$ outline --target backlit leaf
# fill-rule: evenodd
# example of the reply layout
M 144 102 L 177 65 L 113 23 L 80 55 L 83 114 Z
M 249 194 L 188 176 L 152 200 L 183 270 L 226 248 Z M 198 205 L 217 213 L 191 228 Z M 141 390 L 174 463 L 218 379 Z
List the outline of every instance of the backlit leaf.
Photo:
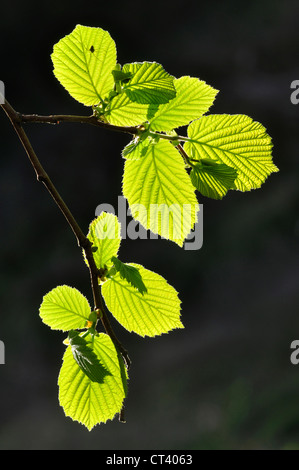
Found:
M 118 251 L 121 241 L 121 237 L 120 232 L 121 228 L 117 218 L 114 214 L 103 212 L 96 218 L 92 221 L 89 227 L 88 238 L 92 243 L 94 248 L 97 248 L 93 255 L 97 268 L 111 267 L 113 263 L 111 261 L 112 256 L 117 256 Z M 86 264 L 87 263 L 84 251 L 83 253 Z
M 137 160 L 126 160 L 124 169 L 123 186 L 123 194 L 127 198 L 132 215 L 137 220 L 147 229 L 182 246 L 184 241 L 194 226 L 197 219 L 198 205 L 194 188 L 186 171 L 184 162 L 176 148 L 170 142 L 161 140 L 157 143 L 149 146 L 145 155 Z
M 124 279 L 130 284 L 134 287 L 142 294 L 148 291 L 147 290 L 147 289 L 143 282 L 142 277 L 139 271 L 139 269 L 129 264 L 125 263 L 123 263 L 118 259 L 116 257 L 112 257 L 112 261 L 116 270 L 117 271 L 118 271 L 122 279 Z
M 40 309 L 40 316 L 45 324 L 56 330 L 68 331 L 72 329 L 77 329 L 84 328 L 89 317 L 91 309 L 87 300 L 77 289 L 64 285 L 55 288 L 44 296 Z
M 198 118 L 208 111 L 213 103 L 218 91 L 197 78 L 186 76 L 173 80 L 176 90 L 176 94 L 175 98 L 165 104 L 160 104 L 155 111 L 154 107 L 150 107 L 149 116 L 151 112 L 154 116 L 149 119 L 151 125 L 151 129 L 157 131 L 169 131 L 175 128 L 189 124 L 189 122 Z
M 106 281 L 102 287 L 102 294 L 108 308 L 121 325 L 129 331 L 133 331 L 142 336 L 148 336 L 152 337 L 169 331 L 176 328 L 183 328 L 180 318 L 180 302 L 176 290 L 171 286 L 167 282 L 163 277 L 136 264 L 129 264 L 138 269 L 147 290 L 143 295 L 139 292 L 117 273 L 114 277 Z
M 113 125 L 122 126 L 134 126 L 139 125 L 147 121 L 148 111 L 148 105 L 132 101 L 124 92 L 114 97 L 109 104 L 105 113 L 105 117 L 108 122 Z
M 127 375 L 122 361 L 116 351 L 113 343 L 108 335 L 102 333 L 94 338 L 93 350 L 101 364 L 108 373 L 103 373 L 102 382 L 93 381 L 85 374 L 74 358 L 71 346 L 68 346 L 64 354 L 63 361 L 58 380 L 59 390 L 59 401 L 64 410 L 66 416 L 68 416 L 84 425 L 90 430 L 96 425 L 107 421 L 113 419 L 115 415 L 121 411 L 124 399 L 127 392 Z
M 79 332 L 74 330 L 70 330 L 68 337 L 69 341 L 72 350 L 73 356 L 75 360 L 81 369 L 87 376 L 91 381 L 101 383 L 104 381 L 105 375 L 109 374 L 100 362 L 99 359 L 93 350 L 93 345 L 92 347 L 91 341 L 86 338 L 81 336 Z
M 238 173 L 235 169 L 223 164 L 218 164 L 208 165 L 200 162 L 199 164 L 193 166 L 190 175 L 192 183 L 202 195 L 215 199 L 222 199 L 226 194 L 229 189 L 235 189 L 235 183 Z
M 273 172 L 277 172 L 278 168 L 273 164 L 271 152 L 272 148 L 271 138 L 266 132 L 265 128 L 259 123 L 253 121 L 250 117 L 243 115 L 214 115 L 204 116 L 190 124 L 188 128 L 188 136 L 191 140 L 186 142 L 184 146 L 186 153 L 194 159 L 200 160 L 204 158 L 208 158 L 238 170 L 238 175 L 235 181 L 235 188 L 244 191 L 259 188 L 269 175 Z
M 114 42 L 109 33 L 100 28 L 77 25 L 75 29 L 68 35 L 63 38 L 55 45 L 51 56 L 54 67 L 54 75 L 66 89 L 74 99 L 87 106 L 95 105 L 105 98 L 113 88 L 114 84 L 114 80 L 112 72 L 116 64 L 116 47 Z
M 130 99 L 130 100 L 145 104 L 154 104 L 165 103 L 174 98 L 176 94 L 176 91 L 173 83 L 174 77 L 168 74 L 161 65 L 155 62 L 144 62 L 140 63 L 137 62 L 123 65 L 123 73 L 130 73 L 134 76 L 124 85 L 124 90 L 126 94 Z

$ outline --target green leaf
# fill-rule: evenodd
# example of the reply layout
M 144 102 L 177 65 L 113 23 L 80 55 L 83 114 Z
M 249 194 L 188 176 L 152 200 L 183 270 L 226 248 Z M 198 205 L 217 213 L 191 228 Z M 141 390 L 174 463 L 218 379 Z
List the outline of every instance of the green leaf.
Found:
M 116 70 L 118 69 L 112 71 L 112 72 L 115 82 L 121 81 L 128 80 L 132 77 L 132 73 L 129 72 L 125 73 L 121 70 Z
M 108 335 L 102 333 L 94 338 L 94 343 L 93 350 L 99 361 L 107 372 L 107 374 L 103 374 L 103 382 L 92 381 L 83 371 L 74 358 L 71 346 L 68 346 L 63 357 L 63 362 L 58 379 L 60 404 L 63 408 L 66 415 L 83 424 L 90 430 L 96 425 L 111 419 L 121 411 L 124 399 L 127 392 L 127 388 L 126 381 L 127 377 L 123 362 L 118 355 L 112 342 Z
M 91 381 L 96 382 L 103 383 L 105 376 L 109 374 L 109 373 L 103 366 L 100 362 L 97 356 L 93 350 L 90 341 L 88 342 L 87 338 L 80 336 L 79 332 L 72 329 L 69 333 L 68 337 L 71 347 L 73 356 L 75 360 L 81 369 L 87 376 Z
M 193 187 L 183 161 L 177 149 L 168 141 L 161 140 L 157 143 L 150 145 L 145 156 L 138 160 L 126 160 L 124 169 L 123 184 L 123 194 L 127 198 L 132 215 L 137 220 L 147 229 L 177 243 L 179 247 L 183 245 L 184 240 L 189 234 L 197 220 L 198 204 Z
M 129 97 L 123 93 L 114 97 L 108 105 L 106 111 L 104 115 L 106 119 L 110 124 L 120 126 L 135 126 L 143 123 L 147 121 L 148 109 L 148 105 L 142 104 L 135 102 L 131 101 Z
M 92 221 L 89 227 L 89 231 L 87 237 L 97 249 L 93 254 L 96 265 L 99 269 L 107 266 L 107 268 L 111 267 L 113 263 L 111 261 L 112 256 L 117 256 L 117 255 L 121 241 L 121 229 L 119 221 L 115 215 L 107 212 L 102 212 L 97 218 Z M 84 261 L 87 263 L 84 250 L 83 250 Z
M 222 199 L 226 194 L 229 189 L 235 189 L 235 180 L 238 174 L 238 171 L 224 164 L 210 164 L 208 165 L 200 163 L 193 166 L 190 175 L 192 183 L 200 193 L 204 196 L 215 199 Z
M 173 80 L 176 90 L 176 97 L 166 104 L 160 104 L 155 113 L 154 112 L 154 117 L 150 119 L 151 129 L 157 131 L 168 131 L 181 126 L 188 125 L 193 120 L 198 118 L 208 111 L 208 110 L 213 103 L 218 91 L 197 78 L 186 76 Z
M 87 300 L 77 289 L 64 285 L 55 288 L 43 297 L 43 300 L 39 312 L 43 322 L 53 329 L 57 330 L 68 331 L 72 329 L 80 329 L 85 327 L 89 317 L 91 309 Z
M 200 160 L 204 158 L 208 158 L 238 170 L 238 175 L 235 181 L 235 185 L 236 189 L 243 191 L 259 188 L 269 175 L 273 172 L 277 172 L 278 168 L 273 164 L 271 155 L 272 145 L 270 136 L 266 133 L 266 129 L 259 123 L 253 121 L 250 117 L 243 115 L 209 115 L 192 122 L 188 128 L 188 135 L 191 140 L 185 143 L 184 149 L 188 155 L 195 159 Z
M 174 98 L 177 93 L 173 84 L 174 77 L 168 74 L 161 65 L 155 62 L 143 62 L 141 63 L 137 63 L 125 64 L 123 67 L 123 73 L 130 73 L 133 75 L 129 82 L 125 84 L 123 88 L 130 100 L 140 103 L 147 104 L 154 104 L 165 103 Z
M 146 155 L 149 146 L 152 142 L 150 138 L 149 138 L 142 140 L 138 137 L 136 137 L 124 148 L 122 152 L 122 156 L 127 159 L 133 160 L 137 160 L 142 157 Z
M 102 287 L 102 294 L 106 303 L 107 307 L 121 325 L 129 331 L 133 331 L 139 335 L 152 337 L 169 331 L 176 328 L 183 328 L 180 318 L 180 302 L 176 290 L 171 286 L 167 282 L 163 277 L 136 264 L 129 264 L 138 269 L 143 280 L 148 292 L 143 295 L 139 292 L 117 273 L 114 277 L 106 281 Z
M 147 289 L 143 282 L 142 277 L 140 274 L 139 269 L 131 265 L 126 263 L 122 263 L 118 258 L 114 257 L 112 257 L 111 261 L 112 261 L 117 272 L 119 272 L 121 279 L 125 280 L 135 288 L 142 294 L 146 293 Z
M 66 89 L 74 99 L 87 106 L 95 105 L 102 101 L 109 93 L 113 89 L 114 83 L 112 72 L 116 65 L 116 48 L 115 43 L 108 32 L 100 28 L 89 27 L 77 25 L 75 29 L 68 35 L 63 38 L 55 45 L 51 56 L 54 67 L 54 75 Z

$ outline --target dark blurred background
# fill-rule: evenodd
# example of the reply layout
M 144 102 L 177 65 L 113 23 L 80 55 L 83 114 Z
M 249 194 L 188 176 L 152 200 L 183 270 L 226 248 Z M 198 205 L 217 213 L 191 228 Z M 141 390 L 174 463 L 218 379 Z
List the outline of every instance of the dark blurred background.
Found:
M 0 449 L 158 449 L 299 449 L 299 367 L 290 363 L 290 343 L 299 337 L 299 174 L 298 143 L 299 107 L 290 103 L 291 82 L 299 78 L 298 1 L 254 0 L 250 2 L 228 1 L 93 2 L 65 1 L 40 2 L 29 0 L 25 2 L 7 2 L 3 5 L 0 38 L 1 68 L 0 79 L 5 82 L 7 100 L 21 113 L 89 114 L 89 110 L 70 97 L 54 77 L 50 57 L 53 45 L 80 24 L 105 28 L 116 42 L 119 62 L 155 60 L 174 76 L 188 75 L 198 77 L 220 91 L 210 112 L 246 114 L 265 125 L 274 142 L 273 158 L 281 172 L 271 175 L 260 190 L 248 193 L 230 192 L 222 202 L 199 198 L 204 207 L 204 240 L 202 250 L 186 251 L 165 240 L 124 240 L 120 252 L 121 260 L 137 262 L 162 275 L 180 292 L 184 329 L 153 339 L 144 339 L 128 333 L 113 322 L 116 332 L 129 350 L 133 362 L 126 409 L 127 424 L 120 424 L 116 419 L 89 432 L 81 425 L 66 418 L 58 403 L 57 379 L 64 350 L 64 334 L 52 331 L 40 321 L 38 311 L 43 295 L 60 283 L 77 287 L 92 301 L 88 273 L 72 233 L 42 184 L 38 183 L 24 151 L 4 113 L 0 114 L 0 195 L 1 201 L 0 338 L 5 344 L 6 364 L 0 366 Z M 45 125 L 32 124 L 25 127 L 37 154 L 85 232 L 99 203 L 110 203 L 116 208 L 121 189 L 123 162 L 119 154 L 131 137 L 77 124 Z

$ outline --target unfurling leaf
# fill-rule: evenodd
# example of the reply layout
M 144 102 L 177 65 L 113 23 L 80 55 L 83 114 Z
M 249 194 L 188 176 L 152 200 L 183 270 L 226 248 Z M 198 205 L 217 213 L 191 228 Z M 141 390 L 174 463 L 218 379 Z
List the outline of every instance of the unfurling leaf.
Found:
M 215 199 L 222 199 L 230 189 L 235 189 L 235 181 L 238 175 L 238 171 L 224 164 L 218 164 L 213 161 L 204 164 L 202 160 L 197 164 L 193 165 L 190 174 L 191 182 L 200 193 L 204 196 Z
M 126 159 L 131 160 L 137 160 L 142 157 L 146 155 L 148 147 L 152 143 L 150 139 L 148 138 L 142 140 L 138 137 L 135 137 L 130 143 L 125 146 L 122 152 L 122 156 Z
M 139 269 L 129 264 L 122 263 L 120 260 L 115 257 L 112 257 L 111 261 L 112 261 L 116 270 L 120 275 L 122 279 L 124 279 L 130 284 L 134 287 L 142 294 L 146 293 L 147 289 L 143 282 Z
M 87 376 L 91 381 L 96 382 L 103 383 L 105 376 L 110 373 L 103 366 L 100 362 L 99 359 L 93 350 L 90 341 L 88 342 L 86 338 L 81 336 L 78 331 L 70 330 L 68 337 L 69 341 L 72 350 L 73 356 L 75 360 L 81 369 Z

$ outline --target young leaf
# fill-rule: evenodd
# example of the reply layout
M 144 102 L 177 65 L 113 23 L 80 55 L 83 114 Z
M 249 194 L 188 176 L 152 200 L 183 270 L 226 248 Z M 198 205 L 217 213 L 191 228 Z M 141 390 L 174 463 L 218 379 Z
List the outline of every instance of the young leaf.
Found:
M 125 73 L 121 70 L 115 69 L 117 70 L 113 70 L 112 72 L 115 82 L 119 82 L 121 81 L 128 80 L 132 77 L 132 73 L 129 72 Z
M 73 356 L 75 360 L 81 369 L 87 376 L 91 381 L 96 382 L 103 383 L 105 376 L 109 373 L 103 366 L 100 362 L 97 356 L 93 350 L 90 342 L 84 337 L 80 336 L 79 331 L 71 330 L 68 336 L 69 342 L 71 346 Z
M 188 128 L 188 134 L 190 141 L 186 142 L 184 146 L 186 153 L 196 159 L 209 158 L 219 163 L 223 163 L 230 167 L 234 168 L 239 172 L 235 182 L 236 189 L 243 191 L 259 188 L 269 175 L 273 172 L 277 172 L 278 168 L 273 164 L 271 152 L 272 148 L 271 138 L 266 132 L 265 128 L 259 123 L 253 121 L 250 117 L 243 115 L 227 115 L 214 115 L 204 116 L 190 124 Z
M 146 155 L 138 160 L 126 160 L 124 169 L 123 184 L 123 194 L 127 198 L 132 215 L 137 220 L 147 229 L 177 243 L 181 247 L 197 220 L 198 204 L 193 187 L 180 154 L 170 142 L 161 139 L 158 143 L 149 146 Z
M 155 62 L 143 62 L 141 63 L 137 63 L 125 64 L 123 67 L 123 73 L 130 73 L 133 75 L 129 82 L 125 84 L 123 88 L 130 100 L 140 103 L 147 104 L 154 104 L 165 103 L 174 98 L 177 93 L 173 84 L 174 77 L 168 74 L 161 65 Z
M 151 129 L 157 131 L 168 131 L 181 126 L 188 125 L 193 120 L 198 118 L 206 113 L 213 103 L 218 91 L 197 78 L 186 76 L 174 80 L 174 83 L 176 91 L 176 97 L 168 103 L 159 105 L 153 117 L 149 119 L 151 124 Z
M 58 379 L 60 404 L 63 408 L 66 415 L 83 424 L 90 430 L 96 425 L 111 419 L 121 411 L 122 405 L 127 392 L 127 387 L 126 383 L 127 375 L 122 361 L 116 352 L 114 344 L 108 335 L 102 333 L 97 336 L 95 336 L 93 350 L 99 361 L 107 372 L 103 373 L 102 382 L 94 381 L 90 379 L 78 364 L 74 358 L 71 346 L 68 346 L 63 357 L 63 362 Z
M 131 101 L 129 97 L 123 93 L 114 97 L 109 104 L 104 115 L 106 119 L 110 124 L 120 126 L 135 126 L 143 123 L 147 121 L 148 109 L 149 106 L 141 103 Z
M 55 288 L 43 297 L 43 300 L 39 311 L 42 321 L 52 329 L 57 330 L 68 331 L 72 329 L 81 329 L 85 327 L 89 317 L 91 309 L 87 300 L 77 289 L 64 285 Z
M 129 264 L 138 269 L 143 280 L 148 292 L 143 295 L 139 292 L 117 273 L 113 278 L 107 280 L 102 287 L 102 294 L 108 309 L 123 327 L 142 336 L 148 336 L 152 337 L 166 333 L 175 328 L 183 328 L 180 318 L 180 302 L 176 290 L 171 286 L 167 282 L 163 277 L 136 264 Z
M 133 139 L 130 143 L 126 145 L 122 152 L 122 157 L 128 159 L 133 160 L 137 160 L 145 155 L 149 146 L 151 143 L 150 139 L 148 138 L 144 140 L 140 140 L 138 137 Z
M 116 65 L 116 48 L 115 43 L 108 32 L 100 28 L 89 27 L 77 25 L 75 29 L 68 35 L 63 38 L 55 45 L 51 56 L 54 67 L 54 75 L 66 89 L 74 99 L 87 106 L 95 105 L 102 101 L 109 93 L 113 89 L 114 83 L 112 72 Z
M 150 137 L 147 137 L 143 138 L 143 135 L 141 136 L 136 137 L 132 140 L 126 145 L 122 152 L 122 156 L 128 160 L 138 160 L 146 155 L 146 153 L 150 145 L 156 144 L 157 142 Z
M 190 174 L 191 182 L 202 195 L 214 199 L 222 199 L 226 194 L 229 189 L 235 189 L 235 180 L 238 174 L 238 171 L 224 164 L 216 164 L 210 165 L 204 164 L 200 163 L 193 166 Z
M 111 257 L 117 255 L 121 241 L 120 229 L 120 224 L 116 216 L 110 213 L 102 212 L 97 218 L 92 221 L 89 227 L 89 231 L 87 237 L 97 249 L 93 254 L 96 265 L 99 269 L 107 266 L 107 268 L 112 267 Z M 84 251 L 83 253 L 85 262 L 87 263 Z
M 124 279 L 135 288 L 142 294 L 146 293 L 147 289 L 143 282 L 142 277 L 140 274 L 139 269 L 129 264 L 122 263 L 118 258 L 114 257 L 112 257 L 111 261 L 112 261 L 117 272 L 119 272 L 121 279 Z

